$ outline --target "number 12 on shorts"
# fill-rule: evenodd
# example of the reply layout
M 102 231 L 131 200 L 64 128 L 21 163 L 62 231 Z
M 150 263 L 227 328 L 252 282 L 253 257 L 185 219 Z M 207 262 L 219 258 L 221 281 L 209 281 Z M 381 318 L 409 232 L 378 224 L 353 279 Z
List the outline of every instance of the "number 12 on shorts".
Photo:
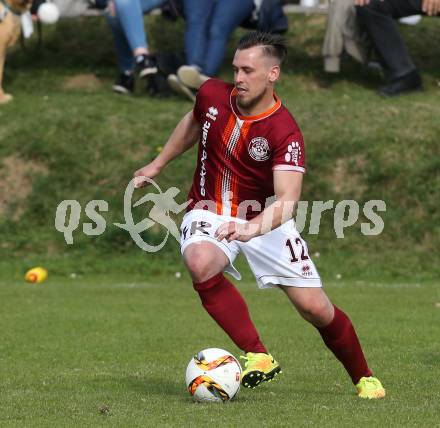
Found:
M 301 238 L 296 238 L 293 245 L 291 239 L 287 239 L 286 244 L 285 244 L 289 250 L 290 254 L 290 262 L 292 263 L 296 263 L 300 261 L 304 261 L 309 259 L 305 245 Z M 300 259 L 298 259 L 295 253 L 295 249 L 293 248 L 300 246 L 301 248 L 301 252 Z

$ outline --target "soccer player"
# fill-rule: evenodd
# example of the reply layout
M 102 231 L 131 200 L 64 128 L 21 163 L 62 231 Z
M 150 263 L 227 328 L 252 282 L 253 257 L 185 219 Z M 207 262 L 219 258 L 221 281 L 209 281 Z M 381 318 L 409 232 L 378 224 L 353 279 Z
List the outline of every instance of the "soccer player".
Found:
M 302 135 L 294 119 L 274 92 L 274 86 L 280 76 L 280 67 L 288 52 L 283 40 L 276 36 L 252 31 L 239 41 L 233 61 L 234 85 L 211 78 L 200 87 L 193 110 L 185 115 L 176 127 L 162 151 L 151 163 L 135 172 L 135 184 L 139 187 L 145 183 L 144 177 L 155 178 L 168 163 L 198 142 L 197 166 L 189 195 L 190 205 L 181 225 L 181 249 L 184 261 L 205 309 L 240 349 L 246 353 L 246 362 L 242 377 L 243 386 L 253 388 L 262 382 L 271 380 L 281 369 L 260 339 L 243 298 L 231 282 L 223 275 L 226 271 L 238 280 L 241 276 L 232 264 L 240 251 L 245 255 L 260 288 L 275 287 L 282 289 L 304 319 L 312 324 L 318 331 L 326 345 L 342 363 L 356 386 L 358 395 L 364 398 L 381 398 L 385 396 L 385 390 L 368 366 L 352 323 L 344 312 L 331 303 L 322 288 L 321 280 L 308 252 L 306 244 L 300 236 L 292 219 L 292 208 L 300 198 L 303 175 L 305 171 L 305 150 Z

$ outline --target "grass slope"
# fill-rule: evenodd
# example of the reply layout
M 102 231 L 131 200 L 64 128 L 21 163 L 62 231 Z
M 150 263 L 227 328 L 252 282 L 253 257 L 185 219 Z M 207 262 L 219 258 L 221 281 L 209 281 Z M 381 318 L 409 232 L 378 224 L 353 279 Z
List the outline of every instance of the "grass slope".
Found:
M 56 260 L 62 265 L 66 258 L 74 262 L 85 253 L 86 264 L 92 245 L 101 256 L 116 257 L 122 252 L 128 253 L 142 265 L 144 258 L 125 232 L 111 225 L 122 220 L 122 201 L 124 190 L 134 170 L 154 157 L 181 116 L 192 107 L 190 103 L 178 98 L 153 99 L 144 95 L 139 85 L 135 97 L 117 97 L 109 91 L 115 71 L 110 33 L 104 20 L 88 18 L 83 20 L 64 20 L 55 28 L 46 28 L 41 50 L 32 41 L 26 52 L 14 51 L 8 61 L 5 85 L 17 98 L 14 102 L 0 109 L 0 168 L 2 199 L 0 206 L 1 255 L 6 269 L 14 263 L 13 256 L 32 265 Z M 378 76 L 361 76 L 360 68 L 348 60 L 344 64 L 343 73 L 329 87 L 321 70 L 320 47 L 324 30 L 324 17 L 292 17 L 288 38 L 290 54 L 278 92 L 301 126 L 307 143 L 309 169 L 303 193 L 305 201 L 356 199 L 361 207 L 368 199 L 384 199 L 387 205 L 384 233 L 375 237 L 365 237 L 360 232 L 361 219 L 347 231 L 345 239 L 336 239 L 331 212 L 324 214 L 319 235 L 303 234 L 313 252 L 319 251 L 328 262 L 322 268 L 331 275 L 338 273 L 352 277 L 369 272 L 372 277 L 429 279 L 438 275 L 438 267 L 432 265 L 429 255 L 439 246 L 439 142 L 439 60 L 435 53 L 435 44 L 440 32 L 434 20 L 425 19 L 420 26 L 403 29 L 410 48 L 422 70 L 427 92 L 387 101 L 379 99 L 372 90 L 382 82 Z M 84 206 L 90 199 L 104 199 L 109 202 L 109 212 L 104 214 L 108 225 L 105 235 L 96 238 L 85 236 L 81 231 L 82 222 L 87 220 L 83 213 L 79 229 L 74 234 L 75 248 L 67 248 L 62 235 L 53 227 L 56 207 L 63 199 L 77 199 Z M 192 179 L 195 155 L 191 150 L 163 173 L 160 182 L 163 188 L 178 184 L 181 191 L 179 198 L 183 201 Z M 148 21 L 154 45 L 168 50 L 181 48 L 182 24 L 165 24 L 158 18 L 150 17 Z M 162 252 L 163 260 L 173 264 L 179 257 L 175 245 L 169 244 Z M 161 230 L 147 231 L 147 239 L 162 240 Z M 230 69 L 226 64 L 221 77 L 231 79 Z M 145 209 L 138 208 L 138 218 L 145 217 Z M 225 63 L 231 62 L 232 48 Z M 238 31 L 231 44 L 240 36 Z

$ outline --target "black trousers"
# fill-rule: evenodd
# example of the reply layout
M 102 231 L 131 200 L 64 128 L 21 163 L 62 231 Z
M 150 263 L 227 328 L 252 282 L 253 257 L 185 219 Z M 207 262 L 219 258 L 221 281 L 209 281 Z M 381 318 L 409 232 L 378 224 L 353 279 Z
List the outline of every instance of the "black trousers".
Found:
M 396 19 L 403 17 L 413 15 L 422 14 L 422 0 L 371 0 L 368 5 L 356 8 L 358 18 L 361 25 L 365 30 L 368 35 L 379 58 L 385 70 L 386 76 L 390 80 L 398 78 L 414 70 L 415 66 L 399 33 Z

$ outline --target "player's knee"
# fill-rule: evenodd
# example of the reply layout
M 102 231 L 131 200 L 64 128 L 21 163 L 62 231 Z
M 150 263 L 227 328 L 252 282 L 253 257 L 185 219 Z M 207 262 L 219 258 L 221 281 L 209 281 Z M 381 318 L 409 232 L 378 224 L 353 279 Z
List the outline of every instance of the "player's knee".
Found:
M 201 245 L 190 245 L 185 249 L 183 258 L 187 269 L 192 277 L 193 281 L 197 283 L 205 281 L 223 271 L 224 267 L 228 262 L 227 257 L 219 250 L 213 251 L 217 249 Z
M 185 261 L 186 266 L 194 282 L 201 282 L 207 279 L 206 276 L 208 272 L 207 271 L 207 265 L 202 262 L 199 260 L 191 259 Z
M 195 283 L 203 282 L 207 280 L 217 272 L 212 272 L 212 264 L 204 257 L 203 253 L 200 254 L 193 254 L 189 257 L 185 258 L 185 264 L 192 278 Z

